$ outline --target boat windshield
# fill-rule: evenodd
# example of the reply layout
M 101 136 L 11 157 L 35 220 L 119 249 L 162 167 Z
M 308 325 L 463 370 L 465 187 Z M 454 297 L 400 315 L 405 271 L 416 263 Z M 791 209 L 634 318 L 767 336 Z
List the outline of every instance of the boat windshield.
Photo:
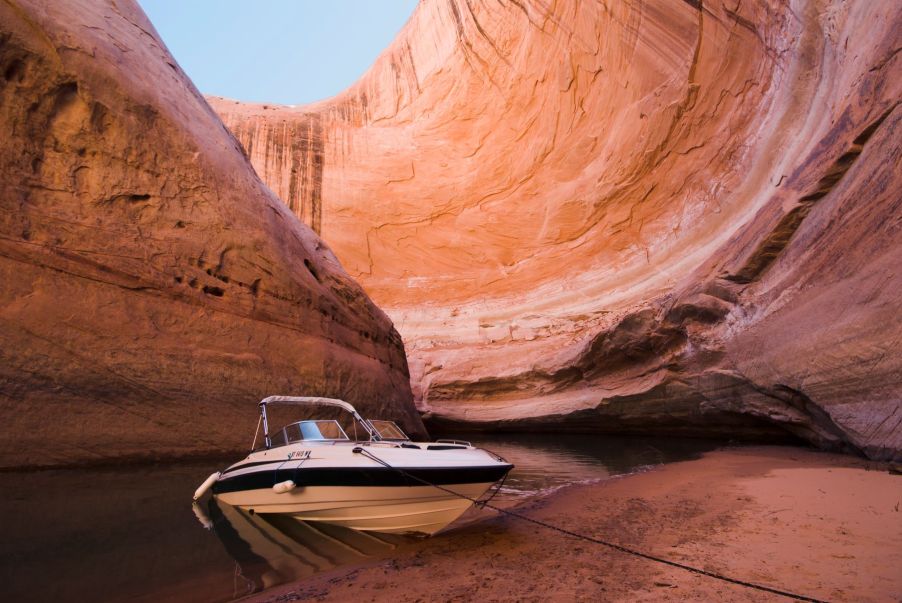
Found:
M 300 441 L 348 441 L 348 437 L 337 421 L 333 420 L 305 420 L 290 424 L 269 436 L 271 447 L 277 447 Z
M 393 421 L 379 420 L 371 420 L 370 423 L 377 432 L 382 440 L 391 441 L 408 441 L 409 439 L 399 427 Z

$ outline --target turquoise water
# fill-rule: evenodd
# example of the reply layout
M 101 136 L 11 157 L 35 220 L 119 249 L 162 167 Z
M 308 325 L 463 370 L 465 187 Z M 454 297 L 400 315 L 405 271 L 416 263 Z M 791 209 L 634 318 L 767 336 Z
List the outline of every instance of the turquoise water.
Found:
M 220 462 L 115 469 L 63 470 L 0 474 L 0 514 L 3 518 L 3 537 L 0 542 L 0 601 L 186 601 L 209 602 L 227 601 L 280 584 L 300 579 L 341 566 L 358 564 L 374 557 L 389 556 L 406 538 L 364 534 L 329 526 L 304 524 L 290 519 L 255 516 L 205 500 L 195 509 L 190 502 L 193 491 L 211 472 L 223 468 L 236 459 L 224 459 Z M 691 459 L 719 446 L 718 442 L 581 435 L 488 435 L 473 436 L 474 443 L 500 454 L 516 465 L 493 503 L 508 507 L 531 497 L 546 495 L 565 485 L 608 479 L 662 463 Z

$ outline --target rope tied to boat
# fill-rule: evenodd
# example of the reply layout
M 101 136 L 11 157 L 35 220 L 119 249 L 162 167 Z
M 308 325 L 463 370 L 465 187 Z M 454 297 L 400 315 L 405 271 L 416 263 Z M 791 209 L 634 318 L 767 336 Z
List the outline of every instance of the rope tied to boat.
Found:
M 492 508 L 489 504 L 492 499 L 500 492 L 503 487 L 506 480 L 510 473 L 506 473 L 498 483 L 494 491 L 489 497 L 483 500 L 475 502 L 475 506 L 481 509 L 486 508 L 487 505 Z
M 489 508 L 501 514 L 517 519 L 582 540 L 607 547 L 617 551 L 732 584 L 797 600 L 813 603 L 827 603 L 827 600 L 820 599 L 750 582 L 643 552 L 593 536 L 578 533 L 522 514 L 511 510 L 501 508 L 488 502 L 497 494 L 500 487 L 486 501 L 481 501 L 421 478 L 384 461 L 369 451 L 359 446 L 353 449 L 353 453 L 358 453 L 388 468 L 398 472 L 407 478 L 438 489 L 452 495 L 469 501 L 481 508 Z

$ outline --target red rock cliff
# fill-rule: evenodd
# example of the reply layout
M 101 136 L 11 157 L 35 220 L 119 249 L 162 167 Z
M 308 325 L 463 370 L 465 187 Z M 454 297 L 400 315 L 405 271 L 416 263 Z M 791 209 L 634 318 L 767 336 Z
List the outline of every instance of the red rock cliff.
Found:
M 490 428 L 569 428 L 586 430 L 771 436 L 788 432 L 824 446 L 851 448 L 880 459 L 902 455 L 902 357 L 897 351 L 900 336 L 900 115 L 902 4 L 890 0 L 852 3 L 824 1 L 714 2 L 703 0 L 576 2 L 425 0 L 392 45 L 357 84 L 333 99 L 300 108 L 210 99 L 265 181 L 334 248 L 340 260 L 396 322 L 406 343 L 417 402 L 435 425 L 463 423 Z
M 422 432 L 422 424 L 413 406 L 403 345 L 391 323 L 344 271 L 328 247 L 261 183 L 239 146 L 163 46 L 151 25 L 133 1 L 17 1 L 0 3 L 0 377 L 0 415 L 3 419 L 0 466 L 69 464 L 125 457 L 156 457 L 244 450 L 250 445 L 260 397 L 274 393 L 342 396 L 368 412 L 397 416 L 413 432 Z

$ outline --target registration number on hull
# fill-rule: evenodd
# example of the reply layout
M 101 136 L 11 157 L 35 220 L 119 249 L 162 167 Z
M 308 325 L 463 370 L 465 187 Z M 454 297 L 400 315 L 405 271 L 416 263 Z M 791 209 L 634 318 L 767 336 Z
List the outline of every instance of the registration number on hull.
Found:
M 300 451 L 295 451 L 289 452 L 288 457 L 289 460 L 299 460 L 308 459 L 311 454 L 311 450 L 302 450 Z

